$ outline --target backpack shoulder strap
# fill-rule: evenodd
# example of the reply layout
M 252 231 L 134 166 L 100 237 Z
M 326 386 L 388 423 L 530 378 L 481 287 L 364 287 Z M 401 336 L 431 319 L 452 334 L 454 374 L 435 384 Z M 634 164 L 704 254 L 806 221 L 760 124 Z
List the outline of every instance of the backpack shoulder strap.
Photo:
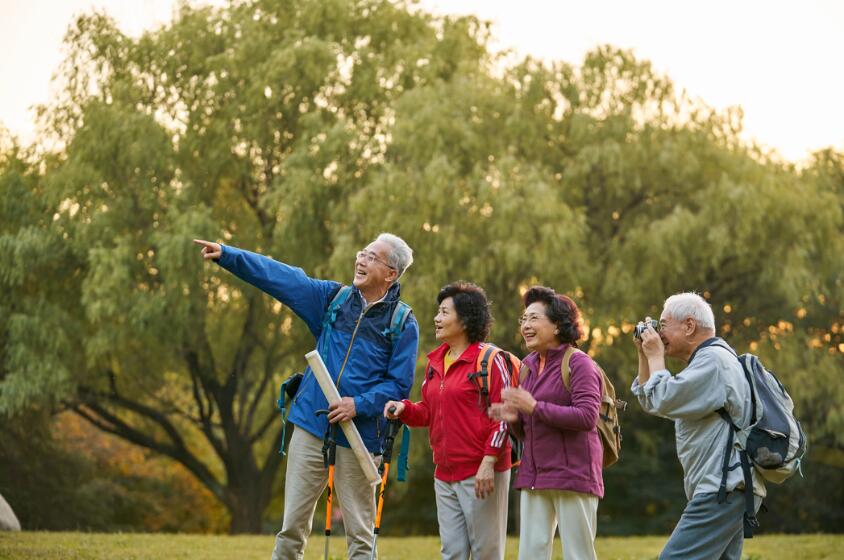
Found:
M 484 402 L 488 408 L 490 406 L 489 391 L 489 364 L 501 350 L 494 345 L 487 343 L 482 343 L 478 355 L 476 362 L 475 372 L 468 374 L 468 378 L 473 381 L 478 385 L 479 395 L 479 406 L 483 406 Z
M 573 346 L 569 346 L 563 357 L 561 365 L 561 373 L 564 386 L 569 392 L 571 389 L 571 382 L 570 359 L 575 352 L 579 352 L 580 350 Z
M 341 286 L 330 302 L 326 309 L 323 317 L 322 328 L 323 332 L 322 337 L 323 343 L 323 347 L 320 352 L 325 356 L 327 355 L 327 346 L 329 339 L 328 335 L 331 328 L 336 319 L 338 309 L 344 304 L 351 294 L 353 290 L 352 286 Z
M 718 337 L 712 337 L 701 343 L 695 350 L 694 350 L 689 358 L 688 363 L 691 364 L 698 352 L 709 347 L 718 347 L 726 350 L 738 359 L 738 356 L 734 349 L 729 346 L 724 340 Z
M 506 371 L 507 377 L 510 381 L 510 383 L 518 383 L 518 379 L 517 375 L 520 365 L 521 365 L 517 358 L 510 353 L 504 350 L 500 350 L 500 354 L 502 355 Z
M 395 307 L 392 314 L 389 326 L 384 333 L 385 335 L 389 337 L 392 343 L 392 349 L 395 350 L 405 324 L 412 311 L 411 307 L 407 304 L 401 301 L 399 301 Z
M 353 290 L 352 286 L 342 286 L 336 293 L 327 307 L 323 319 L 323 327 L 333 324 L 336 318 L 337 311 L 349 297 Z
M 492 344 L 488 343 L 482 343 L 476 362 L 476 368 L 479 371 L 488 371 L 488 365 L 494 358 L 497 353 L 501 351 L 499 348 Z
M 726 410 L 722 407 L 716 411 L 728 425 L 728 438 L 722 464 L 722 476 L 717 496 L 718 503 L 726 502 L 726 486 L 729 472 L 736 468 L 741 467 L 745 486 L 744 494 L 745 502 L 745 512 L 743 516 L 743 530 L 745 538 L 752 538 L 754 530 L 759 526 L 755 511 L 755 504 L 753 490 L 753 481 L 750 460 L 746 449 L 739 449 L 740 462 L 731 466 L 729 462 L 732 454 L 735 433 L 739 432 L 740 428 L 734 424 Z

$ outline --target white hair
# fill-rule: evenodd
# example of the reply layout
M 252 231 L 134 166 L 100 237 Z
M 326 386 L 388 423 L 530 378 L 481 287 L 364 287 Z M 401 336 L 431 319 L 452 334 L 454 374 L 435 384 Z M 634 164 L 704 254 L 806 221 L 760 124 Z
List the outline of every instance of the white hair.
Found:
M 400 278 L 413 262 L 413 251 L 405 241 L 396 235 L 389 233 L 380 233 L 376 239 L 376 242 L 381 242 L 385 243 L 391 248 L 387 260 L 389 265 L 398 271 L 398 277 Z
M 713 312 L 708 302 L 698 294 L 692 292 L 673 294 L 665 300 L 664 307 L 664 313 L 676 320 L 682 321 L 687 318 L 693 318 L 697 325 L 702 328 L 715 330 L 715 322 Z

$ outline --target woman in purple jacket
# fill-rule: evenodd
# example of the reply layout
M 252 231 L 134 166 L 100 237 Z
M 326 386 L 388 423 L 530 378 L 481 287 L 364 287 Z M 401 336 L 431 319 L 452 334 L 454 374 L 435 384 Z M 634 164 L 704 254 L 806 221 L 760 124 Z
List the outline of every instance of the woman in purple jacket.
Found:
M 563 383 L 561 367 L 566 350 L 576 345 L 583 332 L 578 309 L 571 299 L 546 287 L 534 286 L 524 296 L 525 311 L 520 320 L 521 332 L 530 354 L 522 361 L 529 369 L 519 388 L 506 389 L 502 394 L 503 403 L 491 407 L 490 416 L 507 420 L 514 433 L 524 441 L 524 451 L 514 486 L 522 490 L 520 500 L 520 535 L 519 558 L 525 560 L 546 559 L 551 557 L 554 533 L 558 525 L 565 559 L 595 559 L 596 516 L 599 498 L 603 497 L 602 463 L 603 449 L 596 427 L 601 396 L 601 375 L 588 354 L 576 350 L 570 357 L 570 391 Z

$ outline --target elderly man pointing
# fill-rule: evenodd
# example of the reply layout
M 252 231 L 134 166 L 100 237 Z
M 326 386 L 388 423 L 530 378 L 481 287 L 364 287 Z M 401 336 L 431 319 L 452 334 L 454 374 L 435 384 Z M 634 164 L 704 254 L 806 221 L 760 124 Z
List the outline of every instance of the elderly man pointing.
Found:
M 290 443 L 286 470 L 284 511 L 282 529 L 277 535 L 272 558 L 276 560 L 301 559 L 311 530 L 316 503 L 327 485 L 327 472 L 324 466 L 322 448 L 328 424 L 353 420 L 368 450 L 375 455 L 382 452 L 381 413 L 387 401 L 407 399 L 412 385 L 418 345 L 418 324 L 407 307 L 399 301 L 400 289 L 398 280 L 413 261 L 411 248 L 400 238 L 386 232 L 356 254 L 352 287 L 334 281 L 310 278 L 300 269 L 251 252 L 202 240 L 193 240 L 202 247 L 202 255 L 288 306 L 305 322 L 317 341 L 317 346 L 343 400 L 329 407 L 314 375 L 307 372 L 293 400 L 288 420 L 295 426 Z M 369 559 L 373 543 L 373 524 L 375 516 L 375 490 L 368 481 L 344 436 L 338 432 L 334 483 L 342 511 L 350 559 Z M 395 322 L 396 309 L 407 308 L 399 324 Z M 331 408 L 328 416 L 315 414 L 319 409 Z

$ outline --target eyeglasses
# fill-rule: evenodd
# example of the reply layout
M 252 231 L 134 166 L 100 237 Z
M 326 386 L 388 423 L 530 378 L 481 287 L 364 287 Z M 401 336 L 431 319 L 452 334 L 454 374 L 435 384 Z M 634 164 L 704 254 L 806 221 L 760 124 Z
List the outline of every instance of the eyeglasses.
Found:
M 518 323 L 521 327 L 527 324 L 532 324 L 548 317 L 538 314 L 531 314 L 529 315 L 524 315 L 518 319 Z
M 380 259 L 377 255 L 372 252 L 362 250 L 357 252 L 356 257 L 357 260 L 365 260 L 368 264 L 372 264 L 373 262 L 377 262 L 393 270 L 397 269 L 386 262 Z

